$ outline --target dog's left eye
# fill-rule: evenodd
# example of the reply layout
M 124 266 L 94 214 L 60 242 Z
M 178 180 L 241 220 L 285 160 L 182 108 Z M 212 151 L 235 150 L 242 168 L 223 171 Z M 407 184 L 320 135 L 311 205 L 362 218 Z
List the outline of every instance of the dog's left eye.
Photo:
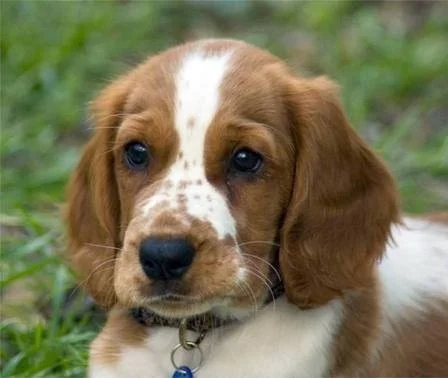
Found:
M 148 148 L 142 143 L 137 141 L 129 143 L 125 146 L 125 161 L 127 166 L 132 169 L 137 170 L 145 169 L 148 166 L 149 160 Z
M 258 153 L 250 149 L 246 148 L 241 148 L 234 153 L 231 159 L 230 164 L 230 168 L 229 166 L 231 172 L 248 173 L 255 173 L 259 171 L 261 167 L 263 161 L 262 156 Z

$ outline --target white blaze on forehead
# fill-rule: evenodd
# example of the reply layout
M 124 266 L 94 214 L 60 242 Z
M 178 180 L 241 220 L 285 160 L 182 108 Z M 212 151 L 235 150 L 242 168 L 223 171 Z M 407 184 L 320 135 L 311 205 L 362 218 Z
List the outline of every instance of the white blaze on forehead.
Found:
M 175 80 L 175 93 L 174 125 L 179 137 L 179 156 L 170 168 L 166 180 L 171 185 L 161 187 L 159 191 L 151 197 L 144 207 L 145 214 L 153 217 L 152 208 L 162 201 L 168 201 L 167 210 L 180 208 L 182 204 L 187 215 L 210 223 L 217 233 L 219 239 L 229 235 L 235 238 L 236 232 L 235 222 L 231 214 L 225 197 L 207 181 L 205 173 L 204 159 L 205 137 L 218 108 L 220 101 L 220 86 L 227 70 L 232 53 L 228 51 L 221 53 L 207 53 L 200 50 L 186 55 L 182 63 Z M 182 217 L 181 210 L 177 216 Z
M 196 160 L 199 164 L 203 162 L 203 155 L 205 138 L 206 132 L 217 110 L 219 104 L 220 90 L 220 85 L 227 70 L 228 63 L 231 53 L 229 52 L 219 55 L 213 55 L 207 56 L 202 52 L 196 52 L 187 56 L 178 74 L 176 81 L 175 126 L 179 134 L 181 146 L 180 148 L 189 160 Z

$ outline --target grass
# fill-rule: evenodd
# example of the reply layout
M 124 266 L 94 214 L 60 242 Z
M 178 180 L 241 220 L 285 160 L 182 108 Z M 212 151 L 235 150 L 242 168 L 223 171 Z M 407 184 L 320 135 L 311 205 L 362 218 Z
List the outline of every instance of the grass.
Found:
M 74 285 L 74 277 L 64 260 L 63 228 L 59 206 L 64 201 L 64 185 L 79 156 L 80 148 L 89 135 L 85 105 L 106 82 L 145 56 L 187 39 L 211 36 L 223 36 L 243 39 L 269 49 L 306 74 L 326 74 L 341 84 L 343 101 L 353 124 L 387 161 L 398 180 L 404 209 L 413 213 L 448 210 L 448 137 L 446 100 L 448 92 L 446 37 L 448 30 L 447 5 L 443 3 L 411 2 L 368 3 L 364 2 L 121 2 L 59 2 L 3 1 L 1 5 L 2 22 L 1 111 L 2 190 L 1 213 L 2 251 L 1 260 L 2 338 L 0 360 L 3 377 L 83 377 L 86 362 L 87 346 L 101 325 L 102 319 L 80 291 L 68 295 L 67 290 Z

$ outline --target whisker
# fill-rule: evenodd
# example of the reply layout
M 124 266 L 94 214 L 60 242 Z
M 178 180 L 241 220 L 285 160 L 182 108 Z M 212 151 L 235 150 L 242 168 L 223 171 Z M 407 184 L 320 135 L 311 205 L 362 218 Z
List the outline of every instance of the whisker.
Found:
M 260 279 L 263 284 L 267 287 L 269 292 L 272 299 L 273 305 L 273 311 L 275 311 L 276 307 L 276 301 L 275 296 L 270 285 L 268 284 L 267 279 L 268 278 L 264 277 L 261 273 L 258 273 L 252 270 L 248 267 L 247 266 L 247 271 L 252 274 L 256 277 Z
M 278 270 L 274 265 L 262 258 L 252 254 L 246 253 L 242 255 L 244 259 L 245 258 L 255 258 L 259 260 L 267 265 L 273 270 L 277 277 L 279 281 L 282 281 L 282 278 L 279 271 Z
M 88 285 L 87 284 L 90 279 L 92 275 L 91 273 L 88 277 L 80 282 L 73 288 L 69 298 L 72 298 L 84 285 Z M 107 267 L 102 271 L 105 271 L 112 267 Z M 113 275 L 111 277 L 113 280 Z
M 115 290 L 108 290 L 107 295 L 107 303 L 111 303 L 113 298 L 115 294 Z M 109 279 L 108 280 L 108 284 L 109 282 L 112 287 L 113 285 L 114 279 L 114 275 L 110 275 Z
M 117 257 L 113 257 L 104 261 L 93 269 L 85 279 L 83 280 L 75 287 L 74 291 L 75 293 L 77 289 L 78 291 L 83 285 L 87 285 L 88 282 L 95 273 L 98 273 L 101 268 L 110 269 L 108 268 L 112 268 L 115 266 L 108 267 L 110 266 L 103 267 L 108 264 L 113 263 L 117 260 Z
M 112 152 L 112 153 L 116 151 L 118 151 L 123 147 L 120 145 L 113 145 L 115 146 L 110 146 L 110 148 L 102 152 L 99 156 L 102 156 L 108 154 Z
M 280 247 L 280 244 L 275 242 L 267 241 L 245 241 L 247 242 L 238 243 L 237 246 L 241 247 L 241 246 L 253 244 L 266 244 L 274 246 Z
M 116 250 L 120 251 L 122 249 L 120 248 L 114 247 L 106 245 L 97 244 L 91 243 L 85 243 L 85 245 L 96 247 L 104 248 L 109 249 Z
M 246 262 L 251 264 L 245 267 L 251 269 L 255 272 L 256 272 L 262 276 L 269 284 L 269 285 L 273 285 L 273 283 L 270 278 L 269 278 L 256 266 L 254 261 L 248 260 Z
M 244 291 L 244 293 L 248 294 L 248 298 L 249 296 L 251 299 L 253 310 L 254 313 L 258 312 L 259 309 L 255 294 L 253 290 L 250 285 L 246 282 L 243 281 L 239 283 L 236 283 L 238 287 Z

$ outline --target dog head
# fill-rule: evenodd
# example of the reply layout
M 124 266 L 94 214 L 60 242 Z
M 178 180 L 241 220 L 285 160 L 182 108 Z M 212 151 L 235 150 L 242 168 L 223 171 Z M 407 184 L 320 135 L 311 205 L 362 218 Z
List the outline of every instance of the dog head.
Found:
M 281 275 L 288 300 L 303 308 L 321 305 L 347 291 L 368 287 L 374 278 L 374 264 L 382 255 L 392 222 L 398 221 L 398 209 L 394 183 L 386 168 L 350 126 L 339 103 L 336 85 L 324 77 L 307 79 L 293 74 L 283 62 L 266 52 L 242 42 L 226 40 L 204 40 L 176 47 L 151 58 L 104 89 L 92 105 L 92 121 L 96 128 L 70 181 L 68 195 L 68 218 L 70 245 L 75 268 L 83 277 L 85 285 L 96 300 L 107 308 L 118 302 L 127 307 L 145 307 L 167 317 L 183 317 L 210 311 L 236 316 L 250 312 L 270 297 L 270 282 L 276 272 Z

